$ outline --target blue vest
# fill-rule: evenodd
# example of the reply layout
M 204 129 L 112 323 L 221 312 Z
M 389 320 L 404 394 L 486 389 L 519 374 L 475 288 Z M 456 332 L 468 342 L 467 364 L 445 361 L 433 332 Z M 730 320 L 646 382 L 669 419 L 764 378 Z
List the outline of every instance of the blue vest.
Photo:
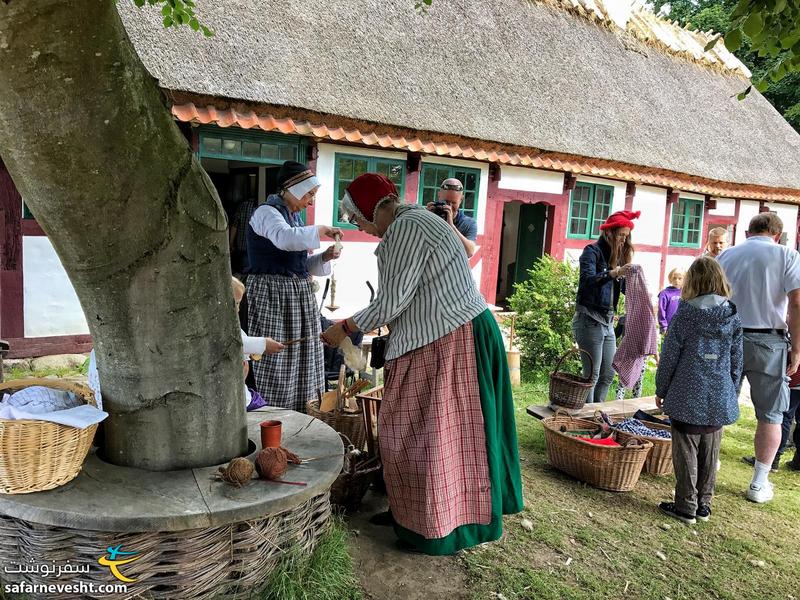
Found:
M 246 242 L 249 266 L 248 274 L 267 274 L 302 277 L 306 279 L 309 275 L 307 266 L 308 256 L 307 251 L 289 251 L 281 250 L 268 239 L 256 233 L 248 222 Z M 295 227 L 302 227 L 303 225 L 297 213 L 290 213 L 282 199 L 276 195 L 270 195 L 265 204 L 276 208 L 290 226 Z

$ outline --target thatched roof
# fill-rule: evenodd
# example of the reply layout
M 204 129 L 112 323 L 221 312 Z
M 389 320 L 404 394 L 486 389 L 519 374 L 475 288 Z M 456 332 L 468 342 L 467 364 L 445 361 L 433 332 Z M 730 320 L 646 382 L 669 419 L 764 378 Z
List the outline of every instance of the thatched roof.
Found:
M 800 137 L 758 92 L 740 102 L 734 97 L 748 85 L 742 77 L 693 62 L 620 31 L 556 7 L 519 0 L 436 0 L 428 15 L 416 14 L 412 0 L 337 0 L 325 3 L 314 0 L 208 0 L 199 3 L 198 15 L 217 35 L 209 40 L 188 29 L 163 31 L 157 10 L 136 10 L 129 1 L 118 3 L 127 28 L 141 58 L 163 88 L 304 109 L 378 123 L 659 168 L 727 182 L 800 189 Z

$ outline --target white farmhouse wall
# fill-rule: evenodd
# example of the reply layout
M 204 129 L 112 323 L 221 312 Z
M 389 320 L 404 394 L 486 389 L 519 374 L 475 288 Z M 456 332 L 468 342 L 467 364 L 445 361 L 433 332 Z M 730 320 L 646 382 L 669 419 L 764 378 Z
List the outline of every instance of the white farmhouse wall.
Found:
M 519 191 L 559 194 L 563 193 L 564 173 L 527 168 L 508 166 L 501 167 L 501 178 L 498 184 L 498 188 Z
M 41 337 L 85 334 L 89 332 L 85 317 L 73 287 L 49 239 L 45 236 L 23 236 L 23 298 L 24 332 L 25 337 Z
M 640 211 L 641 215 L 637 221 L 632 236 L 634 244 L 661 245 L 663 238 L 664 221 L 666 209 L 666 189 L 647 186 L 637 186 L 632 205 L 633 210 Z
M 750 220 L 759 213 L 759 208 L 760 204 L 758 201 L 742 200 L 740 202 L 739 219 L 738 218 L 735 246 L 745 241 L 746 237 L 745 234 L 748 228 Z
M 767 205 L 771 211 L 776 212 L 783 222 L 783 229 L 787 236 L 786 245 L 791 248 L 796 248 L 797 234 L 797 227 L 798 207 L 794 205 L 778 203 L 768 203 Z
M 716 208 L 709 210 L 709 216 L 734 216 L 735 214 L 736 200 L 728 198 L 714 198 L 716 201 Z

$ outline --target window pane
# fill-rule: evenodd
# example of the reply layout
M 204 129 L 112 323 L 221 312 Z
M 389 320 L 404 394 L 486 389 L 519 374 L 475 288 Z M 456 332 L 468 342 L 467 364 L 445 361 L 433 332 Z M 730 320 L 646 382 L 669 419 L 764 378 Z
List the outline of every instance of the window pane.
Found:
M 208 137 L 203 137 L 203 149 L 206 151 L 216 153 L 220 153 L 222 149 L 222 140 L 218 138 Z
M 261 145 L 261 157 L 267 159 L 276 160 L 280 160 L 279 153 L 279 148 L 276 144 L 266 143 Z
M 241 155 L 241 142 L 237 140 L 224 140 L 222 145 L 224 153 L 228 154 Z
M 472 213 L 474 213 L 476 207 L 475 198 L 475 192 L 471 191 L 465 191 L 463 198 L 462 204 L 461 208 L 472 216 Z
M 298 160 L 297 151 L 297 147 L 294 146 L 282 145 L 279 152 L 280 159 L 285 161 L 288 160 Z
M 354 179 L 353 174 L 353 163 L 352 159 L 346 158 L 341 158 L 337 161 L 338 163 L 338 167 L 337 178 L 340 182 L 343 180 L 347 181 L 348 183 Z
M 243 151 L 243 155 L 249 157 L 260 157 L 260 144 L 256 142 L 244 142 L 242 147 Z
M 359 176 L 368 172 L 368 159 L 353 159 L 353 179 Z

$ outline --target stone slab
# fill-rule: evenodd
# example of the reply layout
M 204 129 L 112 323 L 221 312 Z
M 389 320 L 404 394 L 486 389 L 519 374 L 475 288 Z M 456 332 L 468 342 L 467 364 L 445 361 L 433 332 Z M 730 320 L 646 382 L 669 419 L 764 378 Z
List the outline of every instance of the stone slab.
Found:
M 110 465 L 94 454 L 88 456 L 81 473 L 72 481 L 54 490 L 22 495 L 0 495 L 0 514 L 38 524 L 86 530 L 115 532 L 170 531 L 215 527 L 281 513 L 327 491 L 341 471 L 343 448 L 339 435 L 326 424 L 307 415 L 284 409 L 265 408 L 247 414 L 248 437 L 260 447 L 260 421 L 275 419 L 283 421 L 282 444 L 303 458 L 326 457 L 303 465 L 291 466 L 284 477 L 288 481 L 304 482 L 306 486 L 299 486 L 255 480 L 245 487 L 238 489 L 213 478 L 217 467 L 167 472 L 154 472 Z
M 81 367 L 87 359 L 87 355 L 79 354 L 60 354 L 40 357 L 31 359 L 31 370 L 38 371 L 52 369 L 69 369 Z
M 571 410 L 549 405 L 533 405 L 527 407 L 527 413 L 539 419 L 549 418 L 555 416 L 556 410 L 562 410 L 574 417 L 591 418 L 597 410 L 602 410 L 611 417 L 625 417 L 632 416 L 638 409 L 651 414 L 656 414 L 661 412 L 655 404 L 655 396 L 639 398 L 610 401 L 609 402 L 585 404 L 581 409 Z

